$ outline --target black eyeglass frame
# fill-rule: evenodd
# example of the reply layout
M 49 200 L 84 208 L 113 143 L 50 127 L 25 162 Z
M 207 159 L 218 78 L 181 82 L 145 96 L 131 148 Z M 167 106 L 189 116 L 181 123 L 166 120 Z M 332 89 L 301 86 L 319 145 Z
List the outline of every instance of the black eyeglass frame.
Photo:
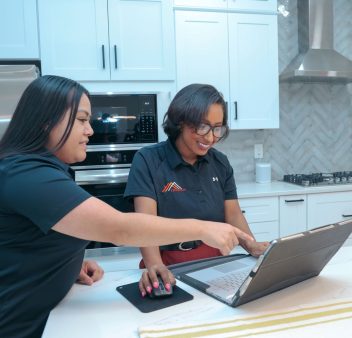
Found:
M 214 137 L 218 138 L 219 139 L 223 138 L 226 134 L 228 129 L 228 126 L 226 125 L 216 126 L 212 126 L 209 124 L 205 123 L 201 123 L 198 127 L 194 127 L 194 130 L 197 135 L 202 136 L 206 136 L 211 130 L 212 132 Z M 208 128 L 209 129 L 205 132 L 199 132 L 199 130 L 202 125 L 202 127 L 207 126 Z M 215 130 L 220 130 L 220 135 L 222 136 L 218 136 L 215 134 Z

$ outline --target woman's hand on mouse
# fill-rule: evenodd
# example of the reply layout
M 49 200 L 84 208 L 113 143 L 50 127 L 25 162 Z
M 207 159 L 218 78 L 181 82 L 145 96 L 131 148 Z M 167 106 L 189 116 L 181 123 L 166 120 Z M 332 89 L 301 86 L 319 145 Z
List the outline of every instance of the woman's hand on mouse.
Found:
M 167 267 L 163 264 L 157 264 L 149 267 L 143 273 L 140 279 L 139 284 L 139 289 L 143 298 L 147 293 L 151 293 L 153 287 L 156 288 L 158 287 L 158 274 L 162 279 L 166 289 L 169 290 L 176 282 L 175 278 L 171 271 L 167 269 Z

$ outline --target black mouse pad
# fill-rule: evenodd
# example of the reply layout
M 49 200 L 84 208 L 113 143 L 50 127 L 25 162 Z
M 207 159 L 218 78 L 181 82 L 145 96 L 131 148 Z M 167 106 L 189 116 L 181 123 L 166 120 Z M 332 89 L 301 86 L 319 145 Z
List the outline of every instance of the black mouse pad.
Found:
M 116 288 L 117 291 L 142 312 L 145 313 L 151 312 L 168 307 L 182 303 L 193 299 L 193 295 L 192 295 L 175 285 L 173 287 L 173 295 L 166 297 L 154 298 L 152 299 L 147 296 L 143 297 L 141 296 L 138 285 L 138 282 L 134 282 L 134 283 L 123 285 Z

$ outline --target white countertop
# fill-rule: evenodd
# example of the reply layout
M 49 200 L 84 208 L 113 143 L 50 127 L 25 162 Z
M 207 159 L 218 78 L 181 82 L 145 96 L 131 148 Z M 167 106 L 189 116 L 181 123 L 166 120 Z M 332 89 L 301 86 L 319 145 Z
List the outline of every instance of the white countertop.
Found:
M 236 184 L 237 188 L 238 197 L 241 198 L 257 197 L 280 196 L 286 195 L 309 194 L 319 193 L 334 192 L 352 191 L 352 184 L 334 184 L 323 186 L 317 186 L 305 187 L 281 181 L 274 181 L 270 183 L 260 183 L 250 182 L 238 183 Z
M 335 301 L 352 300 L 352 247 L 342 247 L 340 250 L 324 269 L 319 276 L 308 280 L 236 308 L 228 306 L 178 281 L 179 286 L 194 295 L 194 299 L 188 302 L 146 314 L 139 311 L 115 290 L 117 286 L 138 281 L 142 270 L 127 269 L 135 265 L 135 255 L 130 262 L 123 254 L 115 257 L 115 265 L 116 271 L 106 272 L 104 278 L 92 286 L 74 285 L 66 297 L 50 314 L 44 333 L 42 338 L 82 337 L 87 338 L 138 337 L 138 327 L 152 325 L 179 324 L 187 322 L 217 320 L 239 316 L 252 316 L 268 311 L 285 311 L 289 309 L 320 303 L 328 300 Z M 324 337 L 347 336 L 343 333 L 352 332 L 352 319 L 333 322 L 333 336 L 324 331 Z M 105 259 L 105 263 L 110 260 Z
M 133 268 L 138 268 L 140 260 L 142 258 L 139 247 L 126 247 L 120 246 L 118 247 L 110 247 L 98 249 L 90 249 L 86 250 L 85 255 L 85 259 L 91 259 L 99 263 L 100 266 L 104 269 L 105 273 L 114 271 L 123 270 L 127 270 Z

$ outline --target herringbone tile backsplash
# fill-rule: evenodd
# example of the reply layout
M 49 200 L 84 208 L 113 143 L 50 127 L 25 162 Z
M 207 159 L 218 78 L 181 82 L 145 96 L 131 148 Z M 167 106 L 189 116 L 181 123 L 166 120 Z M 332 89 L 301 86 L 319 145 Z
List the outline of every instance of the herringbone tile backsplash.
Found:
M 263 161 L 271 163 L 273 180 L 282 179 L 283 175 L 289 173 L 331 172 L 336 171 L 352 170 L 352 85 L 317 83 L 280 83 L 280 129 L 231 131 L 229 137 L 223 142 L 217 145 L 217 148 L 227 154 L 235 172 L 236 182 L 253 181 L 255 177 L 254 144 L 261 142 L 264 146 L 264 157 Z M 279 0 L 279 3 L 283 2 L 288 5 L 290 15 L 286 18 L 278 16 L 279 34 L 279 72 L 283 70 L 298 52 L 297 15 L 297 0 Z M 336 50 L 352 60 L 352 0 L 334 0 L 334 41 Z

